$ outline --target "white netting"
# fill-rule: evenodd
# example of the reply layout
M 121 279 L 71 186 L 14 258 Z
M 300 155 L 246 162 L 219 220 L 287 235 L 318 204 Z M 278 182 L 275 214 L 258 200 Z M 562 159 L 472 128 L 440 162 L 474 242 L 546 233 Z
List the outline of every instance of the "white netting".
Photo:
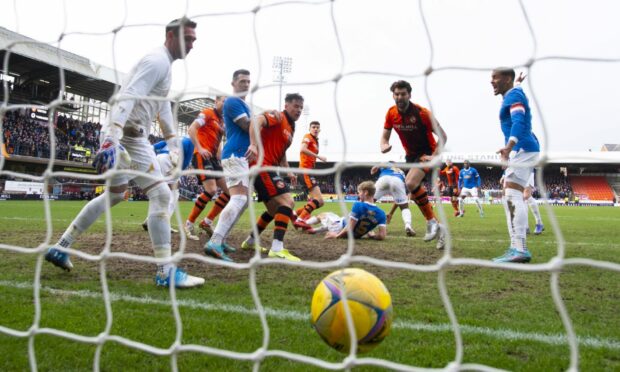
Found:
M 185 253 L 186 239 L 182 236 L 179 251 L 172 256 L 172 261 L 176 263 L 185 258 L 234 269 L 249 269 L 252 295 L 263 329 L 262 346 L 251 353 L 234 352 L 205 346 L 182 343 L 182 323 L 175 288 L 171 285 L 170 294 L 176 327 L 175 341 L 167 348 L 161 348 L 111 334 L 113 319 L 112 305 L 113 297 L 109 292 L 106 270 L 106 261 L 115 258 L 150 263 L 163 262 L 151 257 L 111 251 L 112 233 L 112 219 L 109 207 L 105 215 L 106 241 L 100 254 L 92 254 L 70 249 L 71 255 L 99 263 L 101 284 L 106 315 L 105 329 L 94 338 L 54 329 L 40 327 L 41 309 L 41 271 L 44 254 L 52 241 L 52 228 L 50 202 L 46 197 L 44 203 L 47 232 L 45 240 L 36 250 L 0 243 L 0 249 L 18 254 L 36 254 L 38 258 L 33 286 L 35 314 L 32 326 L 25 332 L 0 325 L 0 333 L 29 339 L 29 359 L 32 370 L 38 369 L 34 341 L 36 335 L 47 334 L 97 346 L 93 369 L 99 371 L 101 354 L 104 343 L 110 341 L 156 355 L 171 356 L 171 370 L 178 370 L 176 355 L 185 350 L 239 360 L 253 361 L 256 371 L 266 357 L 274 356 L 328 369 L 344 369 L 362 365 L 381 366 L 398 370 L 421 370 L 417 367 L 398 364 L 387 360 L 360 357 L 353 351 L 338 364 L 286 351 L 269 349 L 270 335 L 266 312 L 259 297 L 256 281 L 257 271 L 264 265 L 285 265 L 310 268 L 339 268 L 354 263 L 364 263 L 390 268 L 423 272 L 437 272 L 440 294 L 454 333 L 456 348 L 453 362 L 445 366 L 445 370 L 466 369 L 495 370 L 487 365 L 463 364 L 463 343 L 459 323 L 452 305 L 445 280 L 447 270 L 459 266 L 474 266 L 504 270 L 549 272 L 553 300 L 562 320 L 570 347 L 570 370 L 578 370 L 579 346 L 568 312 L 560 294 L 559 277 L 562 269 L 570 264 L 620 272 L 620 264 L 581 258 L 565 259 L 565 241 L 558 222 L 551 207 L 546 205 L 557 243 L 557 255 L 546 263 L 526 265 L 496 264 L 490 261 L 470 258 L 453 258 L 451 254 L 451 239 L 449 233 L 443 257 L 432 265 L 421 265 L 383 260 L 355 254 L 355 242 L 349 237 L 347 251 L 338 260 L 327 262 L 306 262 L 294 263 L 261 258 L 259 251 L 248 263 L 230 263 L 195 254 Z M 425 96 L 433 112 L 433 102 L 429 89 L 429 78 L 446 71 L 473 71 L 490 72 L 495 66 L 434 66 L 435 53 L 433 36 L 426 21 L 425 1 L 419 1 L 417 17 L 421 20 L 427 45 L 422 48 L 428 56 L 424 67 L 408 74 L 363 69 L 345 71 L 346 58 L 334 9 L 338 1 L 327 0 L 323 1 L 286 1 L 257 6 L 251 9 L 184 15 L 198 21 L 224 17 L 252 17 L 258 65 L 257 83 L 251 93 L 276 88 L 278 84 L 261 83 L 261 77 L 267 70 L 261 57 L 261 38 L 257 31 L 258 16 L 276 7 L 299 7 L 324 6 L 329 8 L 331 25 L 339 54 L 333 57 L 337 72 L 333 77 L 297 82 L 296 86 L 312 86 L 333 83 L 333 103 L 343 144 L 341 160 L 332 169 L 305 171 L 315 175 L 335 174 L 338 193 L 342 196 L 341 181 L 342 172 L 353 165 L 347 162 L 354 159 L 348 151 L 345 130 L 347 126 L 340 118 L 338 91 L 343 79 L 354 76 L 384 76 L 407 79 L 423 78 Z M 537 36 L 523 1 L 514 1 L 521 13 L 519 17 L 526 23 L 531 46 L 529 57 L 516 67 L 523 67 L 529 76 L 531 98 L 539 113 L 543 141 L 540 166 L 545 166 L 547 159 L 547 132 L 542 107 L 537 100 L 536 89 L 537 76 L 531 68 L 538 63 L 549 60 L 600 63 L 620 63 L 619 57 L 605 58 L 574 56 L 554 56 L 538 57 L 537 52 Z M 4 170 L 5 158 L 0 156 L 0 175 L 43 182 L 46 194 L 51 178 L 62 177 L 107 181 L 117 172 L 135 174 L 128 170 L 107 172 L 106 177 L 53 171 L 56 151 L 52 151 L 46 171 L 40 177 Z M 124 2 L 125 13 L 122 24 L 113 30 L 89 33 L 79 32 L 66 32 L 66 19 L 58 41 L 71 37 L 113 35 L 114 43 L 122 30 L 140 27 L 163 28 L 164 24 L 141 24 L 128 22 L 128 3 Z M 46 107 L 52 112 L 60 105 L 75 103 L 63 98 L 65 71 L 60 66 L 60 95 Z M 34 107 L 30 105 L 9 105 L 8 81 L 4 80 L 4 100 L 0 108 L 0 116 L 11 110 Z M 17 41 L 1 47 L 7 51 L 3 63 L 3 70 L 8 72 L 11 51 L 23 44 L 41 44 L 33 41 Z M 49 115 L 50 149 L 56 148 L 52 115 Z M 438 208 L 440 220 L 450 229 L 443 208 Z M 250 220 L 256 221 L 255 206 L 250 202 Z M 187 61 L 185 63 L 185 86 L 182 93 L 188 93 Z M 354 163 L 358 166 L 376 166 L 378 162 Z M 542 173 L 538 172 L 538 184 L 543 186 Z M 252 178 L 262 169 L 252 169 Z M 498 127 L 493 137 L 501 138 Z M 177 223 L 181 225 L 181 219 L 177 209 Z M 172 101 L 178 105 L 181 94 Z M 346 212 L 345 204 L 341 202 L 341 211 Z M 62 8 L 65 13 L 68 3 L 64 3 Z M 496 162 L 486 162 L 492 165 L 501 165 Z M 409 167 L 422 167 L 418 163 Z M 190 171 L 181 174 L 197 174 Z M 439 165 L 438 158 L 433 165 Z M 203 94 L 212 92 L 198 91 Z

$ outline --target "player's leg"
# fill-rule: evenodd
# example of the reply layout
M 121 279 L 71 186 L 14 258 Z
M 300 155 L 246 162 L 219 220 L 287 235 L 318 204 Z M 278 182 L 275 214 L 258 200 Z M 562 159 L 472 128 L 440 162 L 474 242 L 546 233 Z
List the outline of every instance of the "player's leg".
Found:
M 507 253 L 503 256 L 497 258 L 493 261 L 500 262 L 518 262 L 523 263 L 531 261 L 531 255 L 527 247 L 526 237 L 527 219 L 527 206 L 523 198 L 523 191 L 527 184 L 529 176 L 533 170 L 528 167 L 522 167 L 510 166 L 506 169 L 505 176 L 505 208 L 507 208 L 507 218 L 511 218 L 511 225 L 509 225 L 509 233 L 511 233 L 511 245 Z M 511 162 L 516 165 L 534 161 L 537 157 L 539 153 L 517 153 Z
M 462 215 L 459 210 L 458 194 L 458 190 L 453 186 L 448 186 L 449 194 L 451 198 L 451 204 L 455 212 L 454 211 L 454 216 L 457 217 L 461 217 Z
M 308 191 L 309 198 L 309 202 L 302 208 L 298 214 L 298 221 L 306 220 L 310 216 L 313 211 L 323 206 L 324 202 L 319 186 L 317 184 L 315 177 L 308 175 L 303 175 L 304 182 L 304 186 Z
M 479 213 L 480 217 L 484 217 L 484 212 L 481 200 L 480 199 L 478 193 L 478 188 L 476 187 L 472 189 L 471 189 L 470 193 L 474 201 L 477 206 Z
M 407 195 L 406 186 L 404 182 L 400 179 L 396 177 L 389 176 L 387 177 L 381 177 L 387 179 L 389 184 L 389 192 L 392 196 L 396 205 L 400 208 L 401 213 L 401 217 L 403 221 L 405 228 L 405 232 L 407 236 L 412 237 L 416 236 L 416 233 L 412 225 L 412 217 L 411 212 L 409 208 L 409 199 Z
M 172 219 L 178 203 L 179 197 L 178 181 L 173 182 L 175 183 L 168 183 L 168 185 L 171 191 L 171 196 L 168 209 L 170 218 Z M 172 227 L 172 222 L 171 224 L 171 233 L 179 233 L 177 232 L 179 231 Z
M 458 209 L 459 215 L 463 216 L 464 214 L 464 203 L 466 198 L 468 194 L 463 188 L 458 198 Z
M 286 233 L 290 219 L 293 217 L 293 212 L 291 206 L 294 202 L 291 195 L 287 190 L 285 193 L 277 195 L 270 199 L 267 203 L 271 205 L 270 209 L 276 208 L 274 219 L 274 229 L 272 245 L 268 255 L 271 258 L 278 258 L 296 262 L 302 261 L 284 248 L 284 237 Z
M 544 229 L 544 225 L 543 225 L 541 216 L 538 204 L 536 200 L 532 195 L 532 188 L 529 184 L 524 191 L 524 199 L 535 218 L 535 235 L 541 234 Z M 533 174 L 532 177 L 533 179 Z
M 127 176 L 115 176 L 110 183 L 115 186 L 110 186 L 106 191 L 86 204 L 62 235 L 56 244 L 49 249 L 45 256 L 45 259 L 55 265 L 65 270 L 70 271 L 73 267 L 69 257 L 69 254 L 58 249 L 59 248 L 70 248 L 74 241 L 96 221 L 105 211 L 107 207 L 107 197 L 110 201 L 110 208 L 124 200 L 124 196 L 128 186 L 128 180 Z
M 241 247 L 243 249 L 258 249 L 262 252 L 267 252 L 267 248 L 264 247 L 258 243 L 259 237 L 272 221 L 273 221 L 276 210 L 274 207 L 270 208 L 270 205 L 266 204 L 267 210 L 261 214 L 258 218 L 256 224 L 256 228 L 259 236 L 255 236 L 253 230 L 249 233 L 246 239 L 242 242 Z
M 209 178 L 205 173 L 200 173 L 196 175 L 199 182 L 203 187 L 203 192 L 197 196 L 196 201 L 185 221 L 184 230 L 188 238 L 194 240 L 199 240 L 198 236 L 195 234 L 194 225 L 196 220 L 207 204 L 212 198 L 215 192 L 214 187 L 211 183 Z M 192 165 L 195 170 L 209 170 L 207 166 L 209 162 L 204 160 L 200 154 L 194 153 L 192 156 Z
M 426 174 L 424 170 L 417 168 L 411 168 L 407 174 L 405 181 L 408 189 L 411 190 L 410 197 L 416 204 L 427 221 L 427 230 L 423 241 L 430 241 L 436 238 L 439 227 L 431 205 L 429 202 L 427 191 L 422 182 Z
M 207 216 L 200 222 L 199 227 L 206 233 L 209 238 L 213 235 L 213 222 L 225 207 L 230 199 L 230 195 L 224 178 L 219 178 L 215 180 L 216 184 L 216 187 L 220 189 L 221 191 L 219 195 L 212 205 L 210 210 Z
M 236 222 L 247 207 L 248 201 L 249 174 L 248 176 L 249 167 L 247 159 L 233 157 L 222 161 L 223 168 L 229 176 L 225 180 L 231 195 L 230 200 L 222 211 L 212 237 L 205 246 L 205 253 L 214 257 L 229 261 L 233 261 L 225 253 L 225 240 Z

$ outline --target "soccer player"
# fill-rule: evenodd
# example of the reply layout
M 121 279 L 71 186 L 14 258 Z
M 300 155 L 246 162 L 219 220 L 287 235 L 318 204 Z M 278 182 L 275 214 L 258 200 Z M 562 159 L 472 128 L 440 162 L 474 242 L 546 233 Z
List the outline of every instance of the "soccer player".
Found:
M 332 212 L 324 212 L 314 216 L 312 216 L 305 221 L 309 226 L 320 224 L 320 227 L 313 228 L 302 230 L 306 233 L 311 234 L 316 234 L 324 232 L 340 232 L 346 224 L 346 219 Z
M 431 112 L 427 109 L 410 101 L 412 88 L 408 82 L 400 80 L 393 83 L 390 88 L 395 104 L 388 110 L 380 143 L 381 153 L 388 153 L 392 147 L 389 143 L 392 129 L 396 131 L 406 152 L 406 159 L 407 163 L 428 162 L 436 155 L 439 150 L 433 133 L 442 138 L 444 144 L 447 140 L 447 136 L 439 124 L 433 117 Z M 410 193 L 410 197 L 418 206 L 427 221 L 427 230 L 423 241 L 430 241 L 438 237 L 439 225 L 434 214 L 432 207 L 429 203 L 427 191 L 423 184 L 423 180 L 430 169 L 412 168 L 407 173 L 405 182 Z
M 319 148 L 318 135 L 320 131 L 320 123 L 317 121 L 312 121 L 309 125 L 309 132 L 303 138 L 300 153 L 300 168 L 311 169 L 315 168 L 316 158 L 326 163 L 327 159 L 323 156 L 319 155 Z M 303 185 L 309 196 L 309 202 L 303 207 L 296 211 L 298 217 L 293 225 L 304 228 L 308 226 L 302 222 L 312 215 L 310 214 L 315 210 L 323 206 L 324 202 L 321 191 L 316 181 L 315 177 L 307 174 L 301 175 L 303 181 Z
M 454 214 L 455 217 L 460 217 L 462 216 L 459 211 L 458 200 L 459 170 L 457 166 L 453 165 L 452 161 L 448 159 L 446 162 L 446 167 L 440 171 L 440 176 L 442 176 L 446 179 L 445 185 L 445 189 L 448 195 L 451 199 L 451 203 L 455 211 Z
M 101 146 L 94 159 L 93 165 L 100 174 L 114 168 L 135 170 L 144 172 L 144 176 L 117 174 L 111 177 L 109 185 L 103 194 L 89 202 L 81 211 L 61 237 L 57 244 L 50 248 L 45 256 L 46 260 L 63 269 L 69 270 L 73 267 L 66 249 L 70 247 L 80 234 L 89 228 L 107 208 L 106 199 L 110 199 L 111 207 L 121 202 L 131 179 L 144 190 L 149 199 L 148 230 L 152 242 L 155 257 L 163 259 L 171 257 L 171 245 L 170 222 L 168 211 L 171 195 L 170 189 L 162 179 L 162 174 L 153 149 L 147 138 L 153 121 L 159 113 L 159 125 L 168 145 L 173 165 L 178 161 L 179 149 L 170 103 L 165 101 L 142 99 L 141 97 L 163 98 L 167 96 L 171 83 L 171 66 L 173 61 L 185 57 L 191 50 L 196 39 L 196 23 L 186 18 L 171 21 L 166 27 L 164 45 L 147 54 L 133 67 L 120 91 L 121 100 L 113 105 L 109 119 L 102 129 Z M 172 262 L 157 265 L 156 284 L 162 286 L 170 286 L 170 277 L 174 277 L 175 286 L 185 288 L 204 284 L 204 279 L 189 275 L 180 268 L 174 268 Z
M 296 262 L 302 261 L 284 248 L 284 237 L 293 214 L 294 201 L 287 185 L 279 174 L 274 171 L 265 171 L 258 174 L 254 184 L 258 196 L 258 200 L 263 202 L 268 210 L 259 217 L 257 224 L 257 229 L 260 235 L 271 221 L 275 220 L 272 244 L 268 256 L 272 258 L 278 258 Z M 253 124 L 260 128 L 260 137 L 264 150 L 264 157 L 261 166 L 280 166 L 285 168 L 289 167 L 286 157 L 286 151 L 292 142 L 295 129 L 295 123 L 299 118 L 303 109 L 304 100 L 302 96 L 296 93 L 290 93 L 286 95 L 284 112 L 278 113 L 280 117 L 276 117 L 271 113 L 265 113 L 257 117 Z M 244 249 L 256 247 L 253 233 L 252 231 L 242 245 Z M 259 140 L 255 138 L 255 134 L 251 132 L 251 152 L 257 151 L 257 144 Z M 293 173 L 288 173 L 291 183 L 295 185 L 297 178 Z M 258 164 L 255 159 L 251 166 Z
M 375 184 L 376 191 L 374 196 L 376 200 L 380 200 L 384 196 L 388 194 L 392 196 L 395 204 L 387 216 L 388 223 L 397 207 L 400 208 L 406 235 L 412 237 L 416 234 L 411 224 L 412 222 L 411 212 L 409 208 L 409 200 L 407 194 L 405 180 L 405 174 L 401 169 L 394 167 L 386 167 L 382 168 L 377 166 L 373 166 L 370 171 L 371 175 L 379 173 L 379 177 Z
M 502 160 L 509 162 L 504 174 L 504 207 L 509 224 L 508 228 L 511 240 L 510 246 L 504 255 L 494 258 L 494 262 L 506 262 L 527 263 L 532 259 L 526 243 L 527 209 L 523 196 L 524 191 L 533 169 L 533 163 L 537 161 L 540 149 L 538 141 L 532 132 L 531 119 L 531 113 L 528 99 L 520 86 L 514 86 L 515 78 L 514 69 L 501 67 L 492 71 L 491 82 L 495 95 L 502 95 L 503 101 L 500 110 L 500 122 L 505 141 L 505 146 L 498 150 Z M 515 151 L 515 155 L 510 158 L 511 151 Z
M 355 202 L 353 206 L 346 225 L 339 231 L 328 231 L 325 236 L 326 239 L 339 238 L 346 238 L 350 229 L 354 238 L 359 239 L 365 236 L 371 239 L 380 240 L 384 240 L 387 234 L 386 223 L 386 213 L 374 203 L 375 191 L 376 191 L 375 184 L 371 181 L 364 181 L 358 185 L 357 190 L 360 201 Z M 377 228 L 377 232 L 371 231 Z
M 191 124 L 188 130 L 188 134 L 195 148 L 191 160 L 194 168 L 200 170 L 223 171 L 220 161 L 221 153 L 220 149 L 221 141 L 225 129 L 222 120 L 222 115 L 225 96 L 216 96 L 215 107 L 203 109 L 196 119 Z M 216 193 L 219 186 L 221 192 L 208 215 L 199 225 L 207 234 L 210 239 L 213 233 L 212 226 L 213 221 L 226 205 L 230 199 L 229 191 L 224 176 L 198 174 L 197 177 L 204 190 L 198 197 L 185 223 L 184 229 L 189 239 L 200 240 L 194 233 L 194 224 L 197 218 Z
M 464 216 L 464 201 L 468 196 L 473 198 L 478 208 L 480 217 L 484 217 L 484 213 L 482 205 L 478 195 L 481 185 L 481 179 L 477 170 L 470 166 L 469 160 L 465 160 L 464 165 L 459 174 L 459 179 L 458 184 L 459 190 L 459 202 L 458 207 L 460 217 Z
M 544 231 L 544 227 L 538 204 L 536 200 L 532 195 L 535 190 L 535 170 L 533 170 L 528 180 L 528 184 L 524 189 L 524 198 L 525 202 L 529 205 L 531 211 L 535 218 L 535 228 L 534 235 L 540 235 Z M 529 228 L 528 226 L 525 233 L 529 234 Z
M 153 146 L 160 169 L 163 176 L 170 176 L 175 167 L 172 157 L 166 141 L 161 141 L 154 144 Z M 194 150 L 194 146 L 188 137 L 183 137 L 181 141 L 183 154 L 183 162 L 181 168 L 183 170 L 187 169 L 191 160 L 191 157 Z M 168 181 L 168 185 L 171 190 L 171 197 L 168 209 L 169 216 L 172 217 L 179 199 L 178 180 L 173 179 Z M 142 224 L 143 230 L 148 231 L 148 216 Z M 171 227 L 171 233 L 178 233 L 178 231 Z M 189 235 L 188 238 L 192 238 Z
M 232 84 L 234 95 L 225 99 L 223 107 L 223 116 L 225 125 L 226 141 L 223 147 L 221 165 L 226 174 L 226 184 L 231 198 L 222 211 L 214 232 L 210 239 L 205 245 L 205 254 L 227 261 L 233 261 L 226 253 L 235 251 L 225 241 L 235 223 L 247 207 L 248 199 L 249 175 L 249 161 L 255 153 L 249 153 L 251 122 L 251 111 L 245 99 L 250 87 L 250 71 L 240 68 L 233 73 Z

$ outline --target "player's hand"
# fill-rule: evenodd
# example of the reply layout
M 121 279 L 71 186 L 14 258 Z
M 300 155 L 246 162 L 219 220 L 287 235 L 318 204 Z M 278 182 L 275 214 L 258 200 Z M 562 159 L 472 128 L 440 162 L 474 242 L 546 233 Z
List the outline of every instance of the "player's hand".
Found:
M 371 232 L 368 232 L 366 236 L 367 236 L 368 239 L 376 239 L 376 233 L 373 231 L 369 231 Z
M 333 239 L 337 238 L 338 234 L 337 232 L 327 232 L 325 235 L 325 239 Z
M 377 166 L 373 166 L 370 171 L 370 174 L 373 175 L 379 170 L 379 167 Z
M 318 157 L 316 158 L 324 162 L 327 162 L 327 160 L 325 156 L 318 155 L 320 156 L 316 156 Z
M 298 185 L 297 184 L 297 178 L 295 174 L 291 172 L 290 172 L 286 174 L 289 177 L 291 185 L 294 186 Z
M 245 154 L 246 159 L 250 162 L 256 161 L 258 158 L 258 148 L 256 144 L 250 144 Z
M 103 141 L 97 153 L 94 158 L 92 165 L 97 171 L 100 174 L 104 173 L 115 166 L 120 159 L 128 165 L 131 159 L 125 148 L 112 138 L 107 136 Z
M 509 159 L 509 155 L 512 149 L 513 148 L 508 147 L 504 147 L 500 149 L 495 153 L 500 154 L 500 156 L 502 161 L 508 161 Z
M 281 115 L 279 111 L 274 109 L 274 110 L 267 111 L 269 115 L 274 117 L 279 124 L 281 121 Z
M 176 168 L 180 161 L 180 151 L 177 149 L 171 149 L 169 152 L 170 161 L 171 161 L 173 168 Z
M 385 144 L 381 144 L 381 151 L 382 153 L 386 153 L 390 151 L 392 148 L 392 146 L 388 143 L 383 143 Z
M 203 148 L 201 148 L 197 150 L 199 154 L 204 160 L 208 160 L 209 159 L 213 156 L 210 151 L 207 150 Z
M 516 83 L 519 84 L 523 82 L 527 76 L 528 75 L 523 74 L 523 72 L 520 72 L 518 77 L 515 80 Z

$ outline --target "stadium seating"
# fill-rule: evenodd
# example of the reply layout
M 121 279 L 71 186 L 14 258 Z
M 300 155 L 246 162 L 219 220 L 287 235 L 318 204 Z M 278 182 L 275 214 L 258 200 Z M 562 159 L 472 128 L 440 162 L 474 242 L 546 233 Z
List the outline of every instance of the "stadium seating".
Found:
M 589 200 L 602 200 L 609 201 L 614 199 L 614 194 L 612 189 L 604 176 L 572 176 L 570 179 L 574 193 L 578 195 L 587 195 Z

